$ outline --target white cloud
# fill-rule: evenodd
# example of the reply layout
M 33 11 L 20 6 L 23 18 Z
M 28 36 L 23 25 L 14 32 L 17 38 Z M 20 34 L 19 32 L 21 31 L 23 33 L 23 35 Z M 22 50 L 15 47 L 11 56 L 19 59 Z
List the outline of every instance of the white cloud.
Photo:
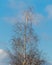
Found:
M 0 59 L 4 59 L 5 58 L 7 54 L 4 50 L 0 49 Z
M 0 63 L 1 65 L 5 65 L 7 63 L 5 62 L 8 55 L 7 52 L 6 52 L 2 49 L 0 49 Z

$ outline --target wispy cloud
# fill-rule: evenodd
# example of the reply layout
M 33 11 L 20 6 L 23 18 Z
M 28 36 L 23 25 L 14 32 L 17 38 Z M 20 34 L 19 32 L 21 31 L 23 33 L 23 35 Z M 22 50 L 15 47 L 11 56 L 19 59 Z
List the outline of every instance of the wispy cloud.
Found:
M 33 20 L 35 21 L 33 21 L 35 25 L 38 25 L 43 21 L 44 17 L 42 14 L 36 13 L 38 14 L 34 14 L 34 19 Z
M 27 6 L 25 2 L 24 1 L 20 1 L 20 0 L 19 1 L 15 0 L 8 0 L 8 6 L 9 8 L 18 9 L 22 10 L 22 7 L 23 9 L 26 5 Z
M 21 21 L 25 21 L 25 18 L 23 18 L 23 14 L 18 14 L 18 16 L 14 17 L 1 17 L 0 20 L 11 23 L 12 24 L 14 24 L 20 20 Z M 33 14 L 33 17 L 32 22 L 36 25 L 37 25 L 42 21 L 43 21 L 44 18 L 43 15 L 36 13 L 38 14 Z M 24 15 L 24 17 L 25 17 L 25 16 Z
M 13 24 L 17 22 L 17 18 L 15 17 L 1 17 L 0 20 Z
M 42 32 L 42 38 L 46 41 L 52 41 L 52 35 L 47 34 L 49 33 L 44 32 L 43 34 Z
M 12 17 L 10 16 L 5 17 L 7 16 L 5 16 L 1 18 L 0 19 L 0 20 L 8 22 L 13 24 L 17 22 L 19 18 L 20 21 L 23 17 L 23 16 L 22 12 L 29 6 L 23 1 L 21 1 L 19 0 L 20 1 L 14 0 L 8 0 L 8 7 L 11 8 L 12 11 L 13 9 L 16 10 L 17 8 L 17 11 L 14 17 L 13 15 Z M 39 24 L 43 21 L 44 17 L 42 14 L 34 12 L 36 13 L 34 14 L 33 15 L 33 22 L 36 26 L 37 25 Z M 15 14 L 15 11 L 14 12 Z M 24 21 L 25 21 L 25 20 L 24 19 Z
M 8 7 L 12 8 L 16 8 L 17 7 L 16 0 L 8 0 Z
M 47 13 L 47 17 L 50 19 L 52 19 L 52 5 L 47 5 L 45 9 Z

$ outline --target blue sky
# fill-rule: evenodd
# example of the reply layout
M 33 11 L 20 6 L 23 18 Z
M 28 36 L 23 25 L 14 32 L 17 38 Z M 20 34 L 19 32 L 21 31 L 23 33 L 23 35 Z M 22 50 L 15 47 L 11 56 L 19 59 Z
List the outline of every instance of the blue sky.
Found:
M 39 37 L 40 41 L 40 45 L 39 46 L 42 51 L 43 49 L 43 53 L 44 51 L 47 57 L 48 61 L 52 63 L 52 0 L 0 0 L 0 57 L 3 51 L 4 55 L 5 54 L 4 50 L 8 48 L 10 46 L 9 42 L 10 44 L 10 39 L 11 39 L 13 32 L 12 34 L 13 30 L 12 32 L 13 28 L 13 24 L 15 24 L 18 18 L 22 18 L 22 12 L 26 9 L 31 6 L 35 9 L 33 9 L 34 11 L 34 22 L 33 20 L 35 30 Z M 4 65 L 1 63 L 1 62 L 0 60 L 0 64 Z

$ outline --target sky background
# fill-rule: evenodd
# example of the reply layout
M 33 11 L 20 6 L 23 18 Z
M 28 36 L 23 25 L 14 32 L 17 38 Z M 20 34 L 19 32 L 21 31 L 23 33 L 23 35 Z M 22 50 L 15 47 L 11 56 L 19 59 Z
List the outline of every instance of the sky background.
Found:
M 41 51 L 42 50 L 45 54 L 46 57 L 47 55 L 47 59 L 51 64 L 52 62 L 52 0 L 0 0 L 0 58 L 1 56 L 0 61 L 0 65 L 5 65 L 5 62 L 3 62 L 4 58 L 6 58 L 7 55 L 5 51 L 3 51 L 10 47 L 10 42 L 13 32 L 13 26 L 17 21 L 17 20 L 22 18 L 23 11 L 29 7 L 33 7 L 33 11 L 35 16 L 34 18 L 34 22 L 33 20 L 35 30 L 39 38 L 40 43 L 39 47 Z

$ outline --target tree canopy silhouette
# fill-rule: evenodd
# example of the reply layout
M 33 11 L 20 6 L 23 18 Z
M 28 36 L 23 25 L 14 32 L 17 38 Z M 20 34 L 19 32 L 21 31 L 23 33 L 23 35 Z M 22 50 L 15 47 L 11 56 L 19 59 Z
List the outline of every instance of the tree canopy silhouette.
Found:
M 33 13 L 32 13 L 31 9 L 27 9 L 29 10 L 25 11 L 25 16 L 24 14 L 25 20 L 21 21 L 23 20 L 17 22 L 15 26 L 14 31 L 15 34 L 12 38 L 12 52 L 9 51 L 10 63 L 12 65 L 42 65 L 46 62 L 45 61 L 41 56 L 41 53 L 38 48 L 38 37 L 35 32 L 32 20 L 33 19 L 32 16 Z

